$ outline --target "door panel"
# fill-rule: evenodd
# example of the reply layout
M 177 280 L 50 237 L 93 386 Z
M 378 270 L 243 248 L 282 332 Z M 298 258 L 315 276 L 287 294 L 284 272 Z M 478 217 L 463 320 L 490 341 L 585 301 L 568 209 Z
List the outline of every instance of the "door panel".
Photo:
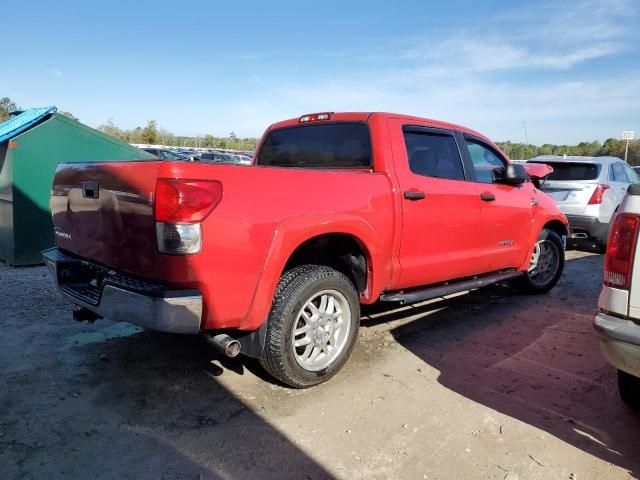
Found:
M 483 251 L 487 261 L 487 267 L 489 271 L 520 267 L 523 263 L 530 247 L 531 229 L 533 216 L 532 201 L 534 196 L 529 183 L 519 187 L 495 184 L 478 185 L 482 192 L 491 192 L 496 199 L 489 202 L 483 202 L 481 209 L 482 233 L 480 237 L 485 244 Z
M 507 162 L 498 151 L 480 139 L 465 136 L 466 151 L 474 168 L 476 185 L 482 197 L 487 199 L 481 205 L 481 227 L 477 239 L 482 245 L 482 255 L 489 271 L 520 267 L 524 262 L 530 246 L 531 230 L 535 194 L 531 183 L 514 186 L 499 183 Z
M 464 180 L 465 173 L 455 140 L 449 131 L 438 131 L 426 128 L 422 131 L 415 129 L 403 132 L 402 120 L 389 120 L 392 142 L 395 171 L 401 191 L 402 213 L 402 233 L 399 257 L 401 271 L 399 283 L 393 288 L 409 288 L 477 274 L 486 271 L 485 261 L 480 253 L 477 232 L 480 227 L 480 199 L 476 184 Z

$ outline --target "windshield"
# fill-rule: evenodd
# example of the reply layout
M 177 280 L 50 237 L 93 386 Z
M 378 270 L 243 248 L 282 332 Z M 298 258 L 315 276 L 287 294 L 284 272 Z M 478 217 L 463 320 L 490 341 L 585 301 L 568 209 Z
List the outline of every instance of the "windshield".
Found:
M 284 128 L 271 131 L 267 136 L 260 150 L 256 164 L 261 165 L 284 167 L 311 168 L 369 168 L 371 164 L 371 147 L 369 131 L 367 125 L 362 123 L 345 123 L 317 124 Z
M 548 181 L 574 181 L 593 180 L 598 178 L 600 171 L 600 164 L 581 162 L 550 162 L 537 161 L 527 163 L 541 163 L 549 165 L 553 168 L 553 172 L 545 179 Z

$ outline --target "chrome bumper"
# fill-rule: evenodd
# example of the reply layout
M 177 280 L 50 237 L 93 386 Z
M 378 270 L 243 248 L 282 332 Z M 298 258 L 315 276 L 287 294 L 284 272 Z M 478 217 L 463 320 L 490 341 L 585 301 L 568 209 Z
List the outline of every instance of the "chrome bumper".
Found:
M 604 357 L 611 365 L 632 375 L 640 377 L 640 325 L 630 320 L 617 317 L 600 312 L 594 317 L 594 327 L 598 334 L 601 350 Z
M 84 260 L 65 255 L 56 248 L 51 248 L 42 253 L 46 265 L 59 291 L 72 302 L 93 312 L 99 316 L 116 321 L 123 321 L 135 324 L 148 329 L 172 333 L 195 334 L 200 332 L 203 302 L 200 293 L 196 290 L 171 290 L 160 284 L 126 276 Z

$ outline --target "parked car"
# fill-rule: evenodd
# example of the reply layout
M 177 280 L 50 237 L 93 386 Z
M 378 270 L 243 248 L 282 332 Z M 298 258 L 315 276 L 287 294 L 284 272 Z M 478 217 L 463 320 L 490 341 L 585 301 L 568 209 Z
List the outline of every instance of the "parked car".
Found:
M 640 166 L 632 166 L 633 170 L 637 173 L 636 174 L 640 175 Z
M 603 251 L 606 247 L 611 219 L 621 202 L 627 187 L 640 181 L 635 171 L 626 162 L 616 157 L 540 156 L 528 161 L 528 163 L 543 163 L 552 166 L 554 171 L 544 181 L 541 188 L 555 200 L 569 221 L 572 239 L 586 239 L 594 243 Z
M 167 149 L 157 148 L 143 148 L 143 150 L 159 158 L 166 160 L 188 160 L 189 158 L 185 156 L 173 152 Z
M 76 305 L 74 318 L 85 321 L 105 317 L 168 332 L 202 334 L 229 357 L 240 353 L 257 358 L 268 372 L 291 387 L 308 387 L 327 380 L 345 365 L 359 333 L 360 303 L 386 302 L 411 303 L 510 280 L 516 281 L 525 292 L 542 293 L 554 287 L 563 272 L 567 220 L 551 198 L 533 187 L 523 165 L 512 165 L 500 149 L 486 137 L 467 128 L 415 117 L 380 113 L 320 113 L 276 123 L 266 131 L 253 166 L 159 161 L 59 165 L 50 197 L 57 247 L 44 252 L 44 258 L 61 292 Z M 533 165 L 531 172 L 550 171 L 550 167 Z
M 593 324 L 598 334 L 601 351 L 608 362 L 618 369 L 618 389 L 623 400 L 636 408 L 640 407 L 640 250 L 637 246 L 640 227 L 640 185 L 631 185 L 623 201 L 613 222 L 604 264 L 604 284 L 598 301 L 598 311 Z
M 221 152 L 218 151 L 214 152 L 201 154 L 200 161 L 204 162 L 213 163 L 240 164 L 247 165 L 251 164 L 251 158 L 226 152 Z

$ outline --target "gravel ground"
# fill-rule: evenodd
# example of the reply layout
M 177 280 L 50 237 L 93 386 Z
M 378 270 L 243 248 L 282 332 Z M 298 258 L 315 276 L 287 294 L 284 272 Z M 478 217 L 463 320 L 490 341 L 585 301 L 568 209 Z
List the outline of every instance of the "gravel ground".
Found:
M 72 322 L 70 306 L 54 291 L 43 267 L 12 269 L 0 265 L 0 479 L 183 479 L 282 478 L 533 479 L 634 479 L 640 472 L 640 414 L 627 408 L 616 395 L 615 371 L 602 360 L 591 325 L 599 290 L 602 256 L 569 251 L 566 272 L 559 286 L 548 295 L 526 298 L 503 286 L 396 310 L 378 305 L 364 311 L 360 340 L 347 367 L 330 382 L 307 391 L 292 390 L 273 383 L 252 361 L 220 359 L 200 338 L 159 334 L 104 320 L 91 324 Z

